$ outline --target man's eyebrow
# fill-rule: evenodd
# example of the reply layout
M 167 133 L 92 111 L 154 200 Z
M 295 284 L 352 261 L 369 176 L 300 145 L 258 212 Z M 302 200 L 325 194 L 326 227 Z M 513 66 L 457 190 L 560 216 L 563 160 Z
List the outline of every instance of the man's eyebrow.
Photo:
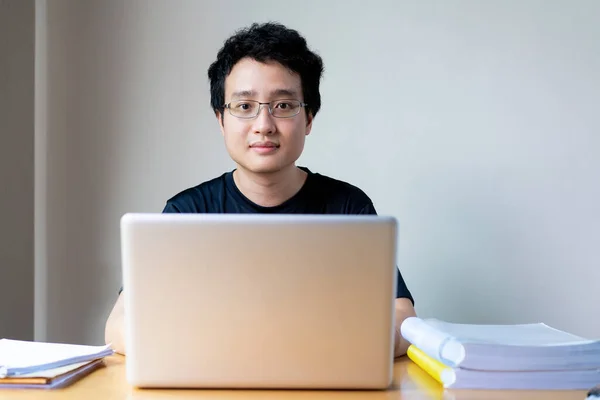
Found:
M 242 90 L 232 93 L 232 98 L 245 98 L 252 97 L 256 95 L 256 92 L 252 90 Z
M 295 89 L 287 88 L 279 88 L 281 89 L 276 89 L 270 92 L 271 98 L 280 98 L 284 97 L 289 98 L 297 98 L 298 93 Z M 253 90 L 239 90 L 241 91 L 236 91 L 232 93 L 232 99 L 238 99 L 243 98 L 247 99 L 250 98 L 254 98 L 257 96 L 257 92 Z
M 294 98 L 298 95 L 297 91 L 293 89 L 277 89 L 271 92 L 271 96 L 279 96 L 277 97 L 284 96 Z

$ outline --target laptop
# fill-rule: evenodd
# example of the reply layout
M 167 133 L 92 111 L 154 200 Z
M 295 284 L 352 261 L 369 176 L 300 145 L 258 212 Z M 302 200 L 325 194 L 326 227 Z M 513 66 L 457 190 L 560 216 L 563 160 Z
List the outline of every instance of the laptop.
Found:
M 122 260 L 125 310 L 126 374 L 129 384 L 141 388 L 348 389 L 385 389 L 391 384 L 393 376 L 397 227 L 396 218 L 370 215 L 267 215 L 241 214 L 125 214 L 121 220 Z

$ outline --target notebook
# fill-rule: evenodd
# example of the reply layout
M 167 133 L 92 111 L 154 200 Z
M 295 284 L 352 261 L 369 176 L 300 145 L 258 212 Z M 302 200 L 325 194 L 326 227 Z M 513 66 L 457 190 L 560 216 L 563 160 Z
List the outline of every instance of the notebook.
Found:
M 103 346 L 92 346 L 68 344 L 24 341 L 5 339 L 0 339 L 0 378 L 13 377 L 61 367 L 78 363 L 87 362 L 102 358 L 114 354 L 109 345 Z
M 98 359 L 90 361 L 78 363 L 56 368 L 14 376 L 4 378 L 0 378 L 0 388 L 23 389 L 52 389 L 64 387 L 92 372 L 99 368 L 104 366 L 103 359 Z
M 486 325 L 453 323 L 434 319 L 422 319 L 415 316 L 405 320 L 401 326 L 401 334 L 409 342 L 430 356 L 448 366 L 476 370 L 515 371 L 563 370 L 587 370 L 600 369 L 600 340 L 590 340 L 554 328 L 542 323 L 503 325 Z

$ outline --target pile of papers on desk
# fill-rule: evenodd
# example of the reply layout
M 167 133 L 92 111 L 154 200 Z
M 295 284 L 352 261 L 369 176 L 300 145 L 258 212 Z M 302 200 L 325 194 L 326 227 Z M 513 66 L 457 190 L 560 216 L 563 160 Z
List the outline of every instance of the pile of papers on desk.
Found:
M 422 319 L 415 316 L 405 320 L 401 326 L 401 334 L 410 344 L 407 356 L 446 388 L 468 389 L 575 390 L 587 390 L 600 382 L 600 340 L 588 340 L 554 328 L 542 323 L 509 325 L 485 325 L 452 323 L 433 319 Z
M 0 388 L 56 388 L 63 387 L 86 375 L 103 365 L 103 358 L 113 354 L 113 350 L 108 346 L 92 346 L 24 341 L 0 339 Z

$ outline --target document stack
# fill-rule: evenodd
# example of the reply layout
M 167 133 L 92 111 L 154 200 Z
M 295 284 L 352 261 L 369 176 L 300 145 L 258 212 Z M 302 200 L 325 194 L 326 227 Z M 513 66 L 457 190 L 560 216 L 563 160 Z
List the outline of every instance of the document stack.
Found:
M 600 340 L 589 340 L 551 327 L 542 323 L 504 325 L 466 324 L 452 323 L 434 319 L 422 319 L 415 316 L 405 320 L 401 326 L 401 334 L 410 344 L 407 355 L 416 364 L 446 388 L 467 389 L 574 390 L 586 390 L 600 383 Z
M 39 388 L 48 389 L 64 387 L 90 373 L 103 365 L 103 358 L 113 354 L 113 350 L 106 346 L 90 346 L 54 343 L 37 342 L 0 339 L 0 388 Z

